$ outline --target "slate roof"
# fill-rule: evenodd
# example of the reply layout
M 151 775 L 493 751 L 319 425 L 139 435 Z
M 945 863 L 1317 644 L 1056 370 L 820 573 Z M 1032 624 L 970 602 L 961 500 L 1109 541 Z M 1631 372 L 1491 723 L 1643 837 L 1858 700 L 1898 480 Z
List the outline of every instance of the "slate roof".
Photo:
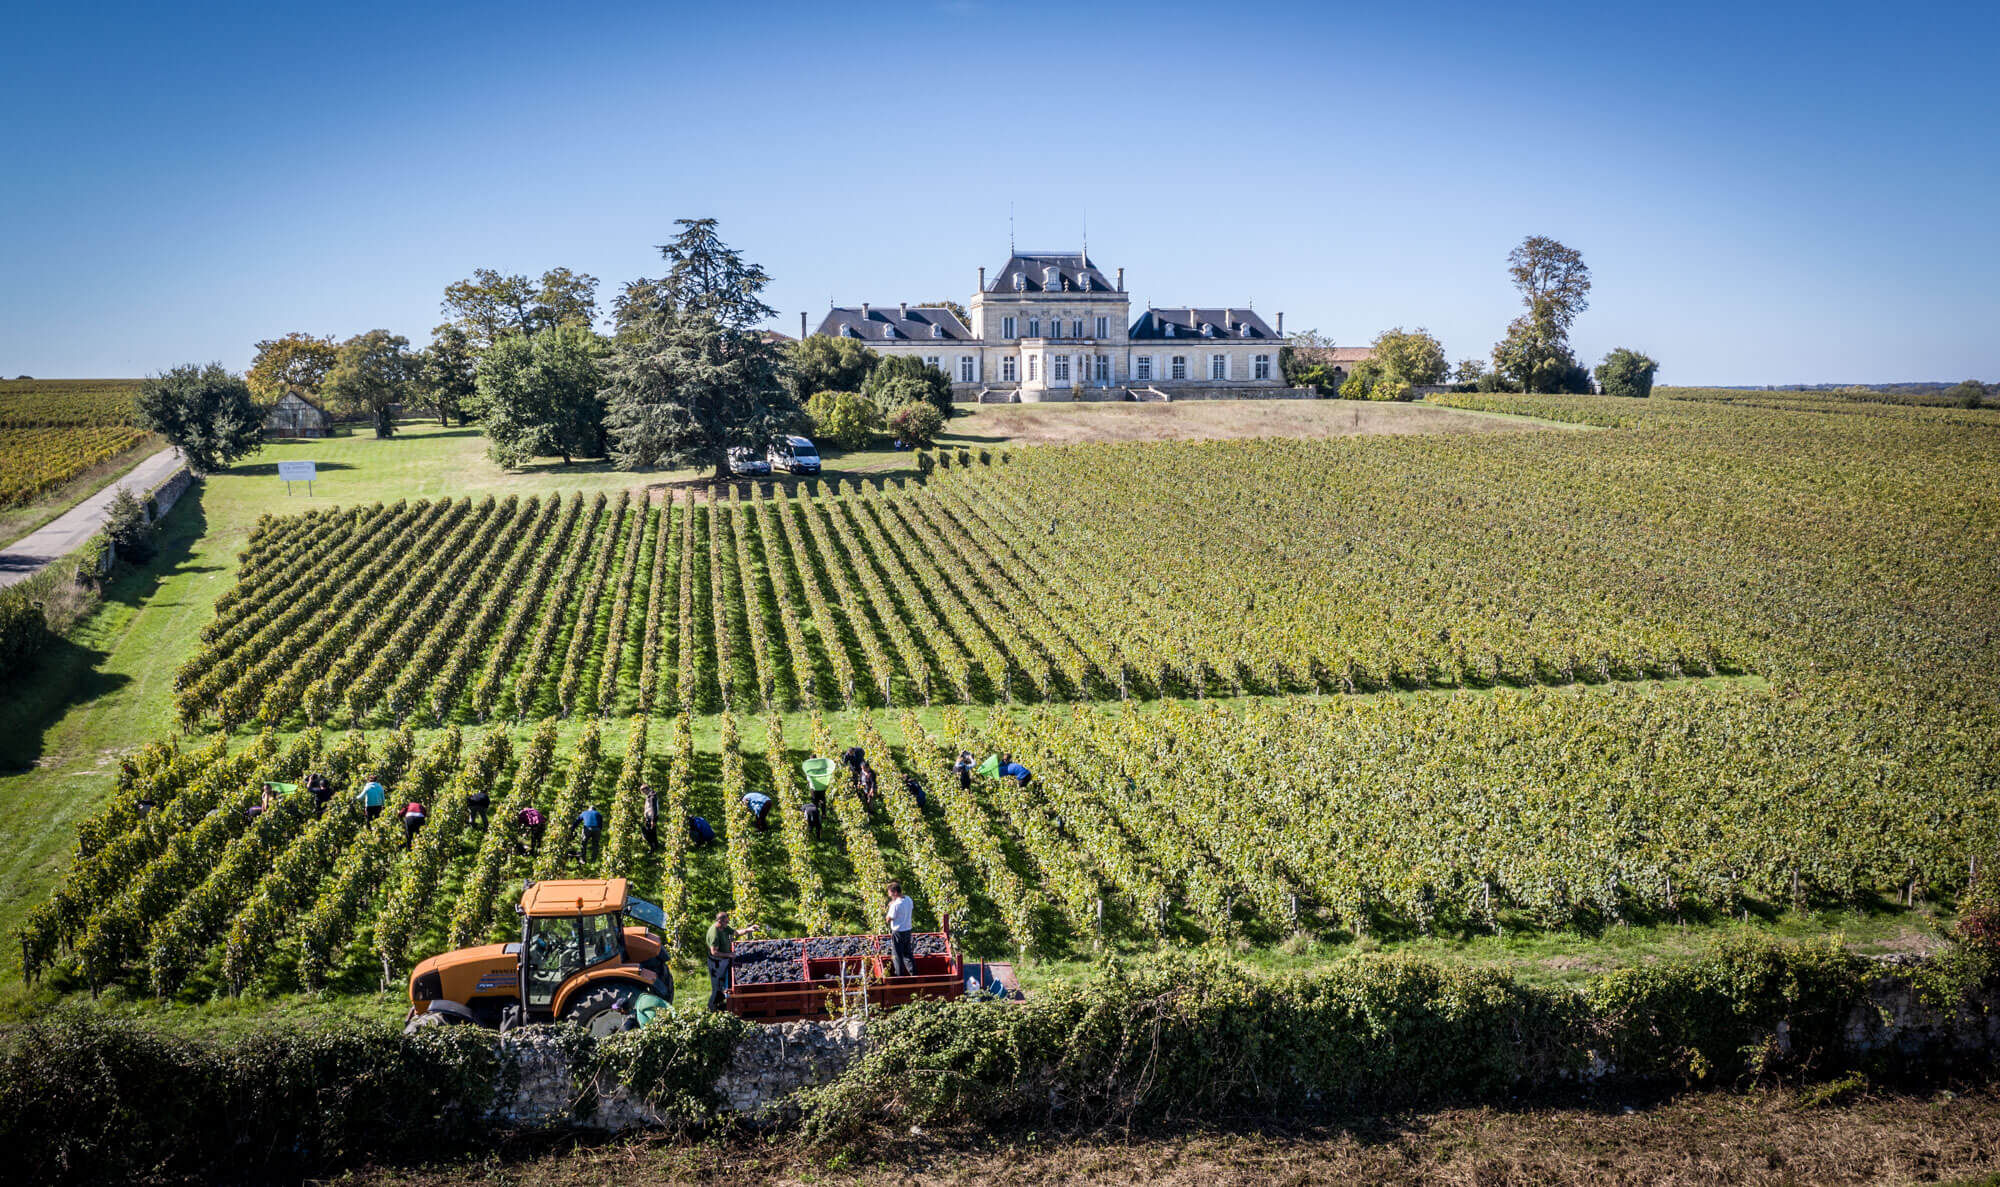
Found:
M 1020 291 L 1031 293 L 1064 291 L 1064 281 L 1070 292 L 1083 291 L 1082 277 L 1089 277 L 1089 291 L 1112 292 L 1116 288 L 1083 253 L 1018 253 L 1011 256 L 988 283 L 986 292 L 998 294 L 1015 292 L 1014 277 L 1017 273 L 1023 277 L 1024 286 Z M 1046 284 L 1046 270 L 1051 266 L 1058 270 L 1056 283 L 1052 286 Z
M 900 306 L 870 306 L 865 311 L 860 307 L 837 307 L 829 310 L 815 332 L 822 335 L 854 337 L 864 341 L 968 341 L 972 336 L 969 329 L 948 309 L 941 307 L 909 307 L 906 314 Z M 933 326 L 941 329 L 942 333 L 934 333 Z
M 1373 347 L 1331 347 L 1327 352 L 1331 362 L 1338 364 L 1363 362 L 1373 357 L 1374 351 Z
M 1278 335 L 1253 311 L 1246 308 L 1148 308 L 1131 327 L 1129 338 L 1136 340 L 1167 339 L 1166 325 L 1175 326 L 1174 340 L 1190 338 L 1202 339 L 1201 328 L 1205 323 L 1214 327 L 1213 339 L 1277 341 Z M 1241 332 L 1246 325 L 1250 329 L 1247 336 Z

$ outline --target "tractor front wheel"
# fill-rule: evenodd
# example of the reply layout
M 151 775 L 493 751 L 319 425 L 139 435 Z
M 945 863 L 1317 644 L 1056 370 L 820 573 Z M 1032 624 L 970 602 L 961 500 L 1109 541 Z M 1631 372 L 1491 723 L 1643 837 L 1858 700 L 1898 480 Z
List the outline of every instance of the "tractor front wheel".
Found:
M 602 1038 L 620 1032 L 637 1028 L 640 1024 L 636 1002 L 642 991 L 639 986 L 632 984 L 614 984 L 593 989 L 579 997 L 564 1014 L 564 1021 L 584 1025 L 595 1038 Z
M 438 1012 L 425 1012 L 412 1018 L 406 1023 L 405 1034 L 413 1036 L 429 1028 L 466 1024 L 467 1020 L 453 1014 Z

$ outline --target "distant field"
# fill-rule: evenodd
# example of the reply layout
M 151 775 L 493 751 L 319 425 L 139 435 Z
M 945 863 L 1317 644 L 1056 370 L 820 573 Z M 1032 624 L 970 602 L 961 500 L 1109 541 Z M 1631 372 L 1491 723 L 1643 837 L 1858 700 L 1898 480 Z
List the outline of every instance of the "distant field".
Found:
M 1532 421 L 1501 419 L 1472 412 L 1416 404 L 1302 400 L 1250 400 L 1135 404 L 1048 403 L 981 406 L 960 422 L 960 432 L 978 437 L 995 436 L 1017 444 L 1057 444 L 1269 438 L 1323 438 L 1366 435 L 1517 432 L 1536 427 Z
M 154 438 L 137 424 L 133 401 L 140 380 L 0 380 L 0 511 L 32 510 L 26 521 L 20 516 L 0 516 L 0 537 L 8 538 L 35 525 L 27 520 L 51 518 L 90 490 L 68 488 L 79 479 L 95 475 L 106 481 Z M 39 499 L 50 506 L 31 508 Z

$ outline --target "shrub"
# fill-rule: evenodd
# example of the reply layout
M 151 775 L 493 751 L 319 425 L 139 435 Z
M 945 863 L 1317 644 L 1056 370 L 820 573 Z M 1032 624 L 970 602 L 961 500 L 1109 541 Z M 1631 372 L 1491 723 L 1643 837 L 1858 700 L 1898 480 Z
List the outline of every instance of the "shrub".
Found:
M 951 380 L 947 373 L 926 363 L 919 357 L 907 355 L 892 355 L 882 359 L 864 383 L 860 392 L 876 402 L 878 407 L 891 407 L 906 400 L 917 399 L 931 404 L 945 417 L 951 414 Z
M 1638 352 L 1621 347 L 1612 350 L 1594 372 L 1596 380 L 1604 395 L 1641 398 L 1649 397 L 1658 367 L 1657 362 Z
M 897 406 L 888 418 L 888 428 L 905 444 L 913 448 L 930 446 L 944 426 L 945 418 L 932 404 L 916 401 L 909 401 Z
M 41 605 L 31 599 L 27 591 L 17 586 L 0 592 L 0 681 L 10 681 L 29 667 L 50 638 L 46 616 Z
M 880 409 L 873 401 L 858 393 L 829 391 L 816 394 L 808 403 L 807 410 L 813 424 L 815 437 L 845 450 L 861 449 L 884 427 Z
M 154 527 L 149 518 L 147 509 L 129 489 L 121 486 L 115 492 L 109 506 L 104 533 L 116 551 L 117 556 L 135 563 L 145 562 L 154 554 Z

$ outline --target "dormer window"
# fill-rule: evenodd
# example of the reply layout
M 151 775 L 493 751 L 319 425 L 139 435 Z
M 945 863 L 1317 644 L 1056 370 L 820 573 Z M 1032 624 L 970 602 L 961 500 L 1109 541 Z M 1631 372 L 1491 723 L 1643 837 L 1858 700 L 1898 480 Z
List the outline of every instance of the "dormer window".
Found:
M 1175 323 L 1169 322 L 1164 322 L 1164 335 L 1170 337 L 1175 336 L 1176 331 L 1176 327 Z
M 884 337 L 891 340 L 897 336 L 896 328 L 892 325 L 885 325 L 884 330 Z
M 945 336 L 941 324 L 934 323 L 931 326 L 931 336 L 934 338 L 941 338 Z
M 841 327 L 841 336 L 850 338 L 859 337 L 857 330 L 852 324 L 843 324 Z
M 1201 324 L 1201 334 L 1205 337 L 1214 337 L 1214 327 L 1212 323 L 1205 323 Z
M 1025 291 L 1025 278 L 1024 274 L 1020 272 L 1016 272 L 1013 276 L 1013 287 L 1014 291 L 1019 292 Z
M 1046 266 L 1044 270 L 1044 286 L 1046 290 L 1054 291 L 1059 287 L 1060 271 L 1056 266 Z
M 1251 326 L 1246 322 L 1240 324 L 1239 336 L 1245 338 L 1251 337 Z
M 1083 272 L 1079 274 L 1079 286 L 1084 291 L 1090 291 L 1091 287 L 1091 280 L 1088 272 Z

